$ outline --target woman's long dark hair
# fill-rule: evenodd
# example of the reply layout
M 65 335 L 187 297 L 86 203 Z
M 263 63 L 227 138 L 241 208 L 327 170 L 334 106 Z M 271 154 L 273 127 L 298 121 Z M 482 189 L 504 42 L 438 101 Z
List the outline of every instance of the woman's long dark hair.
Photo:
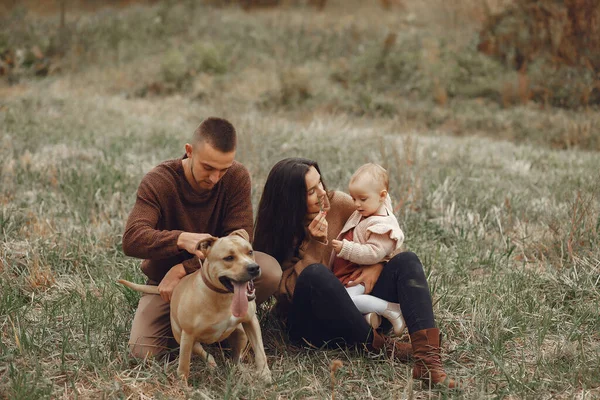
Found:
M 287 158 L 274 165 L 267 178 L 259 204 L 254 230 L 254 241 L 253 246 L 255 250 L 264 252 L 274 257 L 281 263 L 294 255 L 295 246 L 299 245 L 304 240 L 305 234 L 304 224 L 307 212 L 307 202 L 306 175 L 311 166 L 321 173 L 317 162 L 303 158 Z

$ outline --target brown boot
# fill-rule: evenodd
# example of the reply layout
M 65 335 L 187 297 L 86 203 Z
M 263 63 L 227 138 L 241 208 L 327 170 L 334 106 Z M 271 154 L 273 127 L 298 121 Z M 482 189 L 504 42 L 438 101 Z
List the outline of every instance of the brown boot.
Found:
M 373 343 L 367 346 L 368 351 L 378 353 L 383 350 L 387 356 L 402 362 L 407 362 L 411 360 L 413 355 L 413 348 L 412 344 L 399 342 L 387 336 L 381 335 L 378 331 L 373 331 Z
M 442 365 L 440 354 L 440 331 L 436 328 L 431 328 L 418 331 L 410 335 L 413 351 L 413 357 L 415 361 L 413 372 L 413 378 L 422 380 L 428 384 L 439 384 L 451 388 L 458 388 L 459 384 L 455 380 L 448 377 Z

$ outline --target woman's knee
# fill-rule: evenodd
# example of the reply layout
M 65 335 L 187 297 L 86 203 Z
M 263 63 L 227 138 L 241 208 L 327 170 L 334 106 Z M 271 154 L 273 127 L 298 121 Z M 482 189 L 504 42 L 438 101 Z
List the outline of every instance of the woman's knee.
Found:
M 296 289 L 297 290 L 298 286 L 306 288 L 310 288 L 312 292 L 317 293 L 321 296 L 346 297 L 349 299 L 349 297 L 344 286 L 338 278 L 333 273 L 333 272 L 322 264 L 311 264 L 303 270 L 298 278 Z
M 316 264 L 311 264 L 304 268 L 298 277 L 298 282 L 304 281 L 317 282 L 321 281 L 325 275 L 331 274 L 330 272 L 324 265 L 319 263 L 314 263 Z
M 414 252 L 406 251 L 398 254 L 393 257 L 390 261 L 395 261 L 395 263 L 397 263 L 405 265 L 416 265 L 422 268 L 422 264 L 419 258 Z
M 393 257 L 385 266 L 389 273 L 395 273 L 395 276 L 401 281 L 414 280 L 421 281 L 426 280 L 424 269 L 420 260 L 416 254 L 412 252 L 402 252 Z
M 313 280 L 317 279 L 327 272 L 327 268 L 322 264 L 316 263 L 309 265 L 303 269 L 298 277 L 298 280 Z
M 386 268 L 395 268 L 402 271 L 423 272 L 423 266 L 420 260 L 416 254 L 412 252 L 402 252 L 393 257 L 386 265 Z

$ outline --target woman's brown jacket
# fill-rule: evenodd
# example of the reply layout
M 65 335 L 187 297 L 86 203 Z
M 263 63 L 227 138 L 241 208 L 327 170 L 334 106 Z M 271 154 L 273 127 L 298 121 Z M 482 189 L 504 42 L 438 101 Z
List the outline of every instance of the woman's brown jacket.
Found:
M 326 243 L 322 243 L 312 238 L 306 227 L 306 238 L 299 247 L 298 256 L 283 261 L 281 265 L 283 272 L 279 287 L 275 295 L 282 309 L 287 309 L 285 302 L 290 304 L 293 295 L 297 279 L 301 272 L 308 266 L 315 263 L 320 263 L 328 267 L 329 260 L 332 252 L 332 240 L 336 238 L 347 220 L 355 209 L 351 198 L 348 194 L 338 191 L 334 191 L 329 193 L 330 204 L 330 208 L 327 214 L 328 230 Z

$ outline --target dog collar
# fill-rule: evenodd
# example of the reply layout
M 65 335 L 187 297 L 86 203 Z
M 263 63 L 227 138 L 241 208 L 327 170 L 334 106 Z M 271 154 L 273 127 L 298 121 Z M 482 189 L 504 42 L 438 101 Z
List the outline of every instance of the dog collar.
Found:
M 217 287 L 209 281 L 206 275 L 205 270 L 205 264 L 200 261 L 201 266 L 200 270 L 200 274 L 204 283 L 205 283 L 208 288 L 218 293 L 225 294 L 229 294 L 230 292 L 221 288 Z

